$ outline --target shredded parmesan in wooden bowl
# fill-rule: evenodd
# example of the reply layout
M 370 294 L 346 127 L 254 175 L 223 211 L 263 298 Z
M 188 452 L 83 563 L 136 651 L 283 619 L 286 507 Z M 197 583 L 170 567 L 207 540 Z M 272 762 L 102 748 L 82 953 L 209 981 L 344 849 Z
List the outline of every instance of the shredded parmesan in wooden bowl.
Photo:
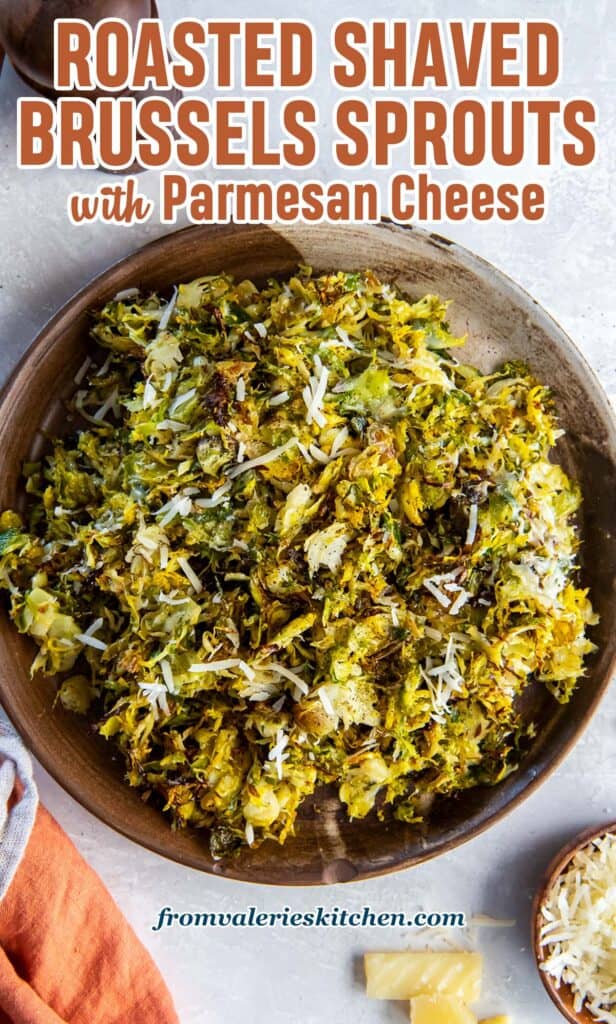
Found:
M 607 1024 L 616 1024 L 616 834 L 606 832 L 578 850 L 548 891 L 541 907 L 542 922 L 539 941 L 546 951 L 546 958 L 539 967 L 559 985 L 567 984 L 573 993 L 575 1013 L 585 1009 L 598 1021 Z

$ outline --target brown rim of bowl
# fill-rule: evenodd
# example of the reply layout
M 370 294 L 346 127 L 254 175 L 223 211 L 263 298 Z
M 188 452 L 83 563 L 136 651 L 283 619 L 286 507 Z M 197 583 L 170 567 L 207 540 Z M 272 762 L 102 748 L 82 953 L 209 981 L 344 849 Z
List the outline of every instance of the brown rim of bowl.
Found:
M 563 847 L 559 850 L 546 869 L 541 882 L 534 896 L 532 907 L 531 930 L 533 953 L 538 972 L 543 986 L 553 1003 L 562 1015 L 572 1024 L 581 1024 L 596 1023 L 596 1019 L 586 1010 L 576 1014 L 569 1004 L 573 997 L 570 986 L 566 985 L 557 986 L 556 982 L 540 967 L 546 957 L 540 942 L 540 933 L 543 903 L 548 892 L 567 868 L 577 852 L 587 846 L 594 840 L 610 833 L 616 834 L 616 822 L 609 822 L 601 826 L 588 828 L 578 833 Z
M 364 868 L 358 876 L 334 880 L 350 882 L 387 875 L 435 858 L 464 845 L 503 819 L 533 794 L 559 767 L 576 744 L 595 714 L 616 669 L 616 641 L 601 681 L 578 724 L 562 747 L 510 797 L 506 805 L 489 812 L 464 833 L 456 835 L 404 863 L 395 863 L 370 869 Z M 398 224 L 385 217 L 378 223 L 365 226 L 378 231 L 397 233 L 412 233 L 440 249 L 458 254 L 463 262 L 480 271 L 486 271 L 516 296 L 533 305 L 536 316 L 555 333 L 571 360 L 578 365 L 594 384 L 609 432 L 609 445 L 616 453 L 616 417 L 597 375 L 575 343 L 543 306 L 509 276 L 482 257 L 440 234 L 410 225 Z M 46 334 L 69 313 L 74 303 L 96 293 L 107 278 L 117 276 L 114 287 L 127 286 L 128 278 L 122 280 L 121 271 L 130 269 L 144 252 L 164 254 L 173 239 L 203 231 L 206 226 L 193 226 L 166 233 L 111 264 L 72 295 L 42 327 L 7 379 L 0 393 L 0 417 L 10 387 L 25 365 L 46 343 Z M 189 854 L 181 859 L 174 857 L 164 842 L 140 839 L 117 818 L 113 820 L 98 803 L 83 797 L 77 784 L 65 781 L 36 743 L 28 741 L 29 748 L 47 773 L 86 810 L 125 838 L 171 861 L 203 871 L 203 862 Z M 212 225 L 211 230 L 223 233 L 267 227 L 284 235 L 285 225 L 238 225 L 232 224 Z M 28 720 L 3 703 L 5 711 L 19 733 L 28 738 Z M 258 881 L 265 885 L 320 885 L 329 884 L 323 878 L 299 882 Z M 255 884 L 250 878 L 231 872 L 220 875 L 237 881 Z M 3 679 L 0 673 L 0 701 L 4 695 Z

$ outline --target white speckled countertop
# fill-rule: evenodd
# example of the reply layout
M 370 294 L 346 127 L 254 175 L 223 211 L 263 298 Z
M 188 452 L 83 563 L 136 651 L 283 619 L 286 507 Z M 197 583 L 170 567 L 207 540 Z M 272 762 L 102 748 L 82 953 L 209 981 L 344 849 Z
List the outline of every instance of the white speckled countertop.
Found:
M 561 1019 L 541 989 L 529 947 L 529 904 L 545 865 L 562 843 L 584 826 L 616 818 L 616 690 L 611 690 L 583 738 L 557 773 L 509 817 L 470 844 L 422 867 L 372 881 L 317 890 L 263 888 L 210 877 L 165 861 L 120 837 L 85 811 L 39 768 L 37 774 L 41 797 L 100 875 L 160 966 L 176 1000 L 182 1024 L 286 1024 L 291 1020 L 309 1024 L 352 1018 L 359 1023 L 404 1022 L 407 1012 L 401 1004 L 370 1002 L 363 996 L 359 956 L 368 948 L 403 948 L 409 934 L 399 930 L 182 929 L 150 930 L 166 904 L 179 911 L 236 912 L 253 905 L 261 910 L 309 910 L 318 905 L 382 911 L 455 910 L 517 920 L 514 927 L 481 931 L 476 940 L 487 958 L 485 996 L 482 1007 L 486 1012 L 509 1011 L 517 1024 L 557 1024 Z M 551 190 L 548 218 L 540 225 L 460 224 L 438 228 L 494 263 L 523 285 L 554 315 L 582 349 L 609 393 L 616 394 L 616 271 L 612 184 L 616 157 L 615 80 L 609 44 L 616 32 L 616 9 L 610 0 L 516 0 L 465 0 L 462 13 L 468 16 L 557 18 L 565 40 L 565 73 L 557 95 L 590 95 L 600 107 L 599 154 L 592 169 L 580 172 L 556 168 L 544 176 Z M 7 66 L 0 77 L 0 222 L 3 245 L 0 263 L 0 377 L 4 379 L 47 318 L 77 289 L 111 262 L 161 233 L 156 222 L 129 229 L 99 225 L 80 230 L 69 225 L 63 208 L 68 191 L 93 189 L 106 178 L 98 172 L 20 172 L 15 169 L 15 100 L 24 89 Z M 365 0 L 340 0 L 332 14 L 299 0 L 291 14 L 310 19 L 321 34 L 324 57 L 332 18 L 375 13 Z M 200 0 L 160 0 L 160 11 L 167 24 L 179 16 L 212 14 Z M 412 17 L 461 16 L 458 0 L 442 0 L 437 12 L 427 0 L 415 0 Z M 332 99 L 328 76 L 323 72 L 314 88 L 323 116 L 322 138 L 327 142 Z M 405 17 L 410 9 L 399 0 L 383 0 L 379 17 Z M 259 16 L 290 16 L 283 0 L 263 0 Z M 315 176 L 326 179 L 335 173 L 325 143 Z M 255 16 L 254 7 L 245 0 L 227 5 L 233 16 Z M 146 193 L 156 194 L 156 177 L 151 172 L 139 179 Z

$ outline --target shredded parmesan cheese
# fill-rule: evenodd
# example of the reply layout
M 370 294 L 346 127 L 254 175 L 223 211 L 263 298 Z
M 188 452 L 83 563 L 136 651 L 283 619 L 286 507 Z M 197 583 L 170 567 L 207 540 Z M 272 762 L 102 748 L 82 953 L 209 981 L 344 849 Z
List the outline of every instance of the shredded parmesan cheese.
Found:
M 607 1024 L 616 1024 L 616 959 L 614 951 L 616 946 L 616 834 L 605 834 L 577 852 L 549 891 L 541 908 L 543 923 L 541 930 L 541 944 L 548 953 L 540 968 L 552 977 L 558 985 L 569 984 L 574 996 L 574 1009 L 577 1014 L 584 1008 L 598 1021 Z
M 451 601 L 436 585 L 431 579 L 426 579 L 423 584 L 426 589 L 430 592 L 443 607 L 449 608 Z
M 168 325 L 175 308 L 178 292 L 177 287 L 174 287 L 173 293 L 163 312 L 163 313 L 159 322 L 159 331 L 164 331 Z
M 108 645 L 93 635 L 103 626 L 103 619 L 99 617 L 82 633 L 76 635 L 75 639 L 79 641 L 85 646 L 89 646 L 95 649 L 103 651 L 107 650 Z
M 236 658 L 232 658 L 215 661 L 199 663 L 194 663 L 189 667 L 189 672 L 193 673 L 214 672 L 221 672 L 230 669 L 240 667 L 240 659 Z
M 464 679 L 460 672 L 456 657 L 456 645 L 454 637 L 450 635 L 441 663 L 435 665 L 432 658 L 428 657 L 423 665 L 419 666 L 421 675 L 429 691 L 433 707 L 432 720 L 443 724 L 451 711 L 451 700 L 464 689 Z
M 451 615 L 457 615 L 463 606 L 469 599 L 471 595 L 466 591 L 460 588 L 459 592 L 449 610 Z
M 166 687 L 169 692 L 174 693 L 176 689 L 175 681 L 169 660 L 163 659 L 160 663 L 161 670 Z
M 469 512 L 469 521 L 465 544 L 469 546 L 473 544 L 476 536 L 478 517 L 478 506 L 475 504 L 471 504 Z
M 331 446 L 330 455 L 333 458 L 344 446 L 350 435 L 347 427 L 344 427 L 339 430 L 335 436 Z
M 195 503 L 199 508 L 210 509 L 216 507 L 225 501 L 232 485 L 228 482 L 226 482 L 213 492 L 209 498 L 204 498 L 196 499 Z M 242 459 L 239 459 L 240 452 L 238 448 L 238 461 L 241 462 L 243 458 L 243 452 L 242 455 Z
M 267 760 L 275 762 L 278 778 L 282 780 L 283 774 L 283 762 L 289 757 L 288 753 L 284 753 L 289 741 L 289 737 L 282 729 L 278 729 L 275 745 L 270 749 Z
M 93 636 L 83 633 L 85 634 L 77 634 L 74 638 L 79 641 L 84 645 L 102 651 L 107 650 L 107 644 Z
M 191 584 L 196 593 L 200 593 L 203 588 L 201 581 L 191 566 L 188 559 L 181 556 L 178 560 L 178 564 Z
M 161 527 L 168 525 L 177 516 L 185 517 L 189 515 L 192 509 L 192 500 L 191 496 L 185 494 L 181 494 L 176 496 L 161 509 L 158 514 L 163 513 L 160 523 Z
M 99 422 L 103 420 L 110 409 L 114 407 L 118 397 L 118 390 L 116 386 L 110 393 L 103 404 L 94 414 L 94 420 Z
M 288 391 L 283 391 L 271 397 L 269 401 L 269 407 L 275 407 L 281 405 L 285 403 L 289 400 L 290 396 Z
M 185 597 L 177 598 L 172 595 L 176 592 L 175 591 L 170 594 L 165 594 L 162 590 L 159 594 L 159 600 L 162 604 L 166 604 L 172 606 L 178 606 L 187 603 L 191 598 Z
M 86 358 L 76 373 L 74 377 L 74 383 L 78 385 L 81 384 L 92 362 L 91 357 L 86 357 Z
M 303 695 L 308 694 L 309 688 L 305 681 L 296 673 L 277 662 L 270 662 L 260 666 L 260 668 L 266 671 L 271 671 L 291 681 Z
M 294 438 L 284 444 L 271 450 L 262 455 L 235 466 L 229 471 L 228 476 L 231 479 L 250 469 L 265 465 L 277 459 L 296 443 Z
M 157 427 L 157 431 L 169 430 L 176 432 L 180 432 L 186 429 L 186 425 L 179 421 L 168 418 L 160 422 Z
M 143 399 L 142 406 L 144 410 L 152 406 L 156 400 L 156 391 L 151 382 L 151 378 L 148 377 L 144 386 Z
M 164 684 L 157 682 L 153 683 L 138 683 L 139 689 L 147 699 L 154 712 L 155 719 L 159 718 L 159 710 L 168 716 L 170 712 L 167 700 L 167 690 Z
M 314 444 L 310 444 L 309 451 L 312 456 L 314 460 L 322 464 L 328 464 L 330 460 L 327 454 L 321 450 L 318 446 Z
M 315 375 L 310 376 L 310 384 L 303 389 L 302 396 L 307 409 L 306 420 L 308 424 L 316 423 L 319 427 L 324 427 L 327 422 L 323 412 L 322 404 L 326 392 L 329 375 L 329 371 L 322 363 L 318 355 L 315 355 L 314 360 Z
M 337 718 L 335 710 L 330 697 L 325 686 L 321 686 L 318 691 L 318 695 L 321 703 L 326 713 L 332 717 Z
M 103 624 L 103 617 L 98 617 L 85 631 L 85 635 L 90 636 L 94 635 L 101 628 Z
M 182 406 L 191 400 L 197 392 L 197 388 L 191 388 L 176 397 L 169 408 L 169 413 L 171 416 Z

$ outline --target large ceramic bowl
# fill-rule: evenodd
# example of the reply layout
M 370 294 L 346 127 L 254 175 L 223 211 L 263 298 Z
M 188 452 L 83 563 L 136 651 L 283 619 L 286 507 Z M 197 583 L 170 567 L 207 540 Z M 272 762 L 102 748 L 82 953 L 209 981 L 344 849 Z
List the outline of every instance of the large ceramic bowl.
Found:
M 613 587 L 616 547 L 613 537 L 616 436 L 614 422 L 600 386 L 572 342 L 532 298 L 484 261 L 439 236 L 383 224 L 357 227 L 299 226 L 280 228 L 224 226 L 187 229 L 156 241 L 111 268 L 81 291 L 45 327 L 10 380 L 0 404 L 0 509 L 22 501 L 19 478 L 22 460 L 45 449 L 45 434 L 61 431 L 66 418 L 63 400 L 74 388 L 73 378 L 88 349 L 88 311 L 130 285 L 162 289 L 204 273 L 224 270 L 259 281 L 270 275 L 288 275 L 300 261 L 319 269 L 360 269 L 368 266 L 418 297 L 430 290 L 453 300 L 450 312 L 454 333 L 469 332 L 467 357 L 485 370 L 509 358 L 526 360 L 540 379 L 553 387 L 565 435 L 558 456 L 580 483 L 585 499 L 581 524 L 583 573 L 601 620 L 593 635 L 598 649 L 588 660 L 588 672 L 570 704 L 562 708 L 539 687 L 530 712 L 540 724 L 536 739 L 518 771 L 495 788 L 477 788 L 436 803 L 426 824 L 418 826 L 372 820 L 348 823 L 333 792 L 323 791 L 303 807 L 295 834 L 282 848 L 271 842 L 225 862 L 213 863 L 204 833 L 171 831 L 162 816 L 122 782 L 122 765 L 112 758 L 112 748 L 79 717 L 52 706 L 54 682 L 41 676 L 28 677 L 35 648 L 12 628 L 4 610 L 0 614 L 0 700 L 41 763 L 77 800 L 108 824 L 147 848 L 196 868 L 254 882 L 284 884 L 312 884 L 351 880 L 406 867 L 445 852 L 480 832 L 527 796 L 563 758 L 587 723 L 609 681 L 615 653 L 616 609 Z

